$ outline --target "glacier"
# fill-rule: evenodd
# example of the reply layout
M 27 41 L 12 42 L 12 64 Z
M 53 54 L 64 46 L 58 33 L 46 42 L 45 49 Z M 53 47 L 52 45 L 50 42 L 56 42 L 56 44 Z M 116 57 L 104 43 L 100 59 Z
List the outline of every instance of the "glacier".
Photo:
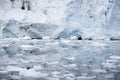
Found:
M 37 38 L 35 39 L 41 38 L 46 36 L 50 36 L 51 38 L 55 38 L 55 36 L 57 36 L 62 29 L 60 26 L 52 24 L 46 23 L 21 23 L 15 20 L 9 20 L 2 32 L 3 32 L 3 37 L 6 38 L 17 38 L 24 37 Z
M 120 80 L 120 26 L 120 0 L 0 0 L 0 80 Z
M 88 1 L 84 0 L 60 0 L 62 1 L 54 0 L 31 0 L 13 0 L 13 2 L 9 0 L 0 0 L 0 20 L 1 24 L 0 24 L 2 29 L 1 32 L 5 26 L 6 27 L 8 26 L 2 24 L 8 24 L 10 20 L 14 20 L 21 24 L 23 23 L 38 24 L 36 23 L 43 24 L 51 24 L 59 26 L 59 30 L 57 30 L 52 34 L 55 34 L 54 37 L 58 37 L 67 38 L 73 36 L 73 34 L 76 35 L 81 35 L 86 38 L 87 37 L 91 37 L 95 39 L 106 39 L 110 37 L 118 37 L 118 39 L 120 34 L 119 31 L 119 10 L 120 12 L 119 5 L 119 0 L 105 0 L 107 1 L 101 0 L 92 0 Z M 23 10 L 22 8 L 23 4 L 24 1 L 28 1 L 31 8 L 31 10 L 27 10 L 27 2 L 26 5 L 26 9 Z M 12 34 L 11 37 L 14 37 L 18 34 L 13 30 L 9 32 L 14 32 L 14 36 Z M 23 37 L 23 35 L 28 35 L 23 33 L 24 34 L 19 34 L 18 33 L 19 37 Z M 4 37 L 4 35 L 2 36 L 3 33 L 2 31 L 1 33 L 1 37 L 5 38 Z M 53 35 L 48 35 L 51 37 L 53 37 Z M 77 31 L 79 33 L 76 33 L 76 29 Z M 43 33 L 46 34 L 47 34 L 47 32 Z

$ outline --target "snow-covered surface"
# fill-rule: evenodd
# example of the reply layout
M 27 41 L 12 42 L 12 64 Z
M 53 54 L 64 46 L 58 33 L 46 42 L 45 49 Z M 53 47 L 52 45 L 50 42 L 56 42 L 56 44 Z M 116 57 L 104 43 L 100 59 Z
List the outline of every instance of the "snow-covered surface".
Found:
M 0 0 L 0 80 L 120 80 L 120 22 L 120 0 Z M 80 38 L 83 40 L 78 40 Z
M 31 11 L 23 10 L 21 9 L 22 3 L 23 0 L 15 0 L 14 4 L 11 4 L 13 3 L 9 0 L 0 0 L 0 15 L 1 13 L 0 19 L 5 20 L 7 20 L 14 19 L 18 21 L 22 21 L 36 23 L 51 23 L 58 24 L 62 21 L 60 21 L 62 17 L 63 18 L 64 17 L 64 13 L 66 8 L 66 4 L 70 1 L 72 0 L 60 0 L 62 1 L 56 0 L 44 0 L 46 1 L 42 0 L 27 0 L 25 1 L 30 1 L 31 5 Z
M 3 31 L 3 30 L 5 27 L 9 27 L 12 25 L 5 25 L 11 22 L 8 21 L 12 20 L 16 20 L 12 24 L 19 27 L 17 27 L 13 29 L 10 29 L 10 31 L 14 36 L 10 34 L 9 33 L 9 31 L 5 32 L 8 36 L 8 34 L 12 37 L 15 37 L 15 35 L 19 35 L 16 37 L 24 37 L 29 36 L 19 29 L 20 26 L 19 23 L 24 23 L 26 24 L 21 24 L 24 26 L 29 25 L 26 23 L 34 24 L 48 24 L 52 28 L 51 24 L 59 26 L 57 29 L 49 31 L 54 35 L 49 35 L 50 38 L 52 36 L 67 38 L 68 36 L 69 38 L 72 36 L 82 35 L 84 37 L 89 37 L 97 39 L 107 39 L 110 37 L 115 37 L 120 38 L 120 33 L 119 22 L 120 18 L 119 16 L 120 8 L 120 4 L 119 0 L 89 0 L 91 1 L 83 0 L 14 0 L 16 1 L 12 3 L 10 0 L 0 0 L 0 29 L 1 29 L 0 33 L 0 37 L 4 38 Z M 28 1 L 30 4 L 30 8 L 32 9 L 28 10 L 28 7 L 26 2 L 25 10 L 22 9 L 22 5 L 23 1 Z M 40 34 L 35 30 L 33 28 L 32 32 L 35 34 Z M 47 34 L 50 32 L 45 32 L 42 34 Z M 48 35 L 44 35 L 47 36 L 49 36 Z M 17 25 L 16 23 L 17 20 Z

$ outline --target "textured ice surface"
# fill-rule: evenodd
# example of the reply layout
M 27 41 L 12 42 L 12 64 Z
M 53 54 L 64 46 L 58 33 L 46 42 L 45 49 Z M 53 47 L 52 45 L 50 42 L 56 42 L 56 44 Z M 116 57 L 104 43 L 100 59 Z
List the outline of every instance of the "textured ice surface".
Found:
M 120 49 L 120 42 L 118 41 L 90 41 L 64 40 L 44 40 L 46 41 L 40 40 L 31 40 L 17 39 L 19 40 L 14 39 L 10 40 L 11 39 L 5 39 L 0 41 L 0 58 L 0 79 L 5 79 L 10 80 L 8 79 L 27 80 L 112 80 L 118 80 L 120 79 L 119 75 L 120 75 Z
M 0 80 L 120 80 L 120 26 L 120 0 L 0 0 Z M 82 40 L 77 40 L 79 36 Z
M 3 38 L 22 38 L 20 37 L 25 38 L 23 37 L 37 38 L 35 39 L 41 38 L 47 36 L 51 36 L 49 37 L 54 38 L 61 32 L 62 28 L 60 26 L 46 23 L 47 24 L 39 23 L 21 23 L 15 20 L 9 20 L 9 22 L 7 23 L 3 29 L 2 34 L 3 32 L 2 36 L 3 34 Z
M 120 19 L 119 15 L 120 9 L 120 1 L 118 0 L 92 0 L 88 1 L 84 0 L 46 0 L 27 0 L 31 8 L 31 10 L 28 10 L 28 7 L 26 2 L 25 10 L 22 9 L 22 5 L 23 5 L 21 0 L 14 0 L 16 1 L 12 3 L 10 0 L 0 0 L 0 30 L 1 28 L 0 35 L 3 37 L 4 37 L 4 35 L 2 36 L 3 32 L 2 31 L 4 27 L 6 27 L 11 26 L 9 20 L 15 20 L 13 24 L 11 25 L 16 26 L 17 26 L 16 22 L 16 21 L 20 23 L 28 23 L 41 26 L 40 24 L 42 24 L 44 26 L 46 25 L 52 28 L 56 27 L 53 25 L 59 26 L 59 27 L 55 32 L 54 29 L 48 32 L 45 32 L 45 34 L 49 34 L 49 32 L 55 34 L 55 36 L 66 38 L 72 36 L 77 35 L 81 35 L 84 37 L 91 37 L 97 39 L 105 39 L 112 36 L 113 37 L 119 37 L 120 35 L 119 28 L 120 22 L 119 24 Z M 16 27 L 16 30 L 14 31 L 15 27 L 14 29 L 6 30 L 7 31 L 3 34 L 9 35 L 8 34 L 12 37 L 23 37 L 23 35 L 27 35 L 23 32 L 19 34 L 18 27 Z M 37 32 L 35 29 L 33 32 L 35 31 L 37 34 Z M 53 35 L 50 35 L 50 37 L 52 36 L 53 38 Z M 26 24 L 22 25 L 25 26 L 26 26 Z M 6 25 L 6 26 L 4 25 L 5 23 Z M 17 33 L 18 31 L 18 35 Z

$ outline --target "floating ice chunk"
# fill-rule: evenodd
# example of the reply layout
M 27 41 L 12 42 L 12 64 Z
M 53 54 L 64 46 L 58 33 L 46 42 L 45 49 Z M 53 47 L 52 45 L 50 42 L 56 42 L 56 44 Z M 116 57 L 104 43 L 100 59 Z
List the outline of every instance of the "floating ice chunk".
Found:
M 68 77 L 75 78 L 75 75 L 71 73 L 67 74 L 64 74 L 63 77 Z
M 26 69 L 15 66 L 7 66 L 6 69 L 8 71 L 22 71 Z
M 102 69 L 94 69 L 91 71 L 98 73 L 106 73 L 106 70 Z
M 75 40 L 79 39 L 75 36 L 70 37 L 71 40 Z
M 58 45 L 60 44 L 56 41 L 52 43 L 50 42 L 44 44 L 47 46 L 53 46 Z
M 57 61 L 52 62 L 46 63 L 49 65 L 59 64 L 59 62 Z
M 104 60 L 108 63 L 117 63 L 119 61 L 115 59 L 114 60 L 112 59 L 113 60 L 107 59 L 109 60 Z
M 38 71 L 42 69 L 43 68 L 39 65 L 40 66 L 35 66 L 32 68 L 36 71 Z
M 67 60 L 75 60 L 75 57 L 66 57 Z
M 68 40 L 61 40 L 61 42 L 66 43 L 70 43 L 72 41 Z
M 64 67 L 73 68 L 74 68 L 78 65 L 74 64 L 67 64 L 69 65 L 64 65 Z
M 48 78 L 48 80 L 61 80 L 58 78 Z
M 19 63 L 15 60 L 10 60 L 8 64 L 10 65 L 14 64 L 18 64 Z
M 29 45 L 20 45 L 20 49 L 27 50 L 32 50 L 34 47 L 35 46 Z
M 30 62 L 27 60 L 21 60 L 19 61 L 26 64 Z
M 90 45 L 98 47 L 97 46 L 99 47 L 100 46 L 104 46 L 108 45 L 104 43 L 99 41 L 100 42 L 92 42 L 92 44 Z
M 110 56 L 110 59 L 115 59 L 120 60 L 120 56 L 112 55 L 114 56 Z
M 28 69 L 30 70 L 25 70 L 21 71 L 21 75 L 25 76 L 26 77 L 32 77 L 36 78 L 45 77 L 49 75 L 46 73 L 37 72 L 32 69 Z
M 49 40 L 51 38 L 49 36 L 45 36 L 41 38 L 43 38 L 43 40 Z
M 60 74 L 60 72 L 56 71 L 55 71 L 51 73 L 51 76 L 55 78 L 58 78 Z
M 75 78 L 70 77 L 66 77 L 65 80 L 75 80 Z
M 26 77 L 34 77 L 36 78 L 45 77 L 49 75 L 46 73 L 36 72 L 35 70 L 31 69 L 27 70 L 26 68 L 22 68 L 14 66 L 7 66 L 7 69 L 5 70 L 10 71 L 19 71 L 20 73 L 20 75 L 22 75 Z
M 84 76 L 80 76 L 76 77 L 76 80 L 91 80 L 97 77 L 95 76 L 88 76 L 90 77 Z
M 107 68 L 117 68 L 115 64 L 113 63 L 102 63 L 103 66 Z
M 19 38 L 19 39 L 26 40 L 32 39 L 28 36 L 23 37 Z

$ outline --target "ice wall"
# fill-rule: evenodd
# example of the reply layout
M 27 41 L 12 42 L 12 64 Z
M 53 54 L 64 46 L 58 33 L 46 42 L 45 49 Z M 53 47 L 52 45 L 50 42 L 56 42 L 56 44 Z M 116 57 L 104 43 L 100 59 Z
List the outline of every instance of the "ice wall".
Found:
M 98 38 L 102 39 L 113 36 L 114 36 L 117 34 L 118 37 L 120 35 L 119 30 L 119 18 L 120 20 L 119 13 L 119 0 L 78 0 L 12 0 L 15 2 L 13 2 L 10 0 L 0 0 L 0 20 L 5 24 L 9 23 L 9 20 L 15 20 L 21 23 L 25 23 L 38 24 L 36 23 L 43 24 L 53 24 L 59 26 L 59 27 L 56 31 L 55 29 L 54 34 L 58 34 L 53 36 L 59 37 L 63 37 L 66 38 L 72 36 L 81 35 L 84 37 L 90 37 L 98 39 Z M 23 9 L 23 2 L 25 2 L 24 7 Z M 60 31 L 58 30 L 59 29 L 60 29 Z M 2 30 L 1 33 L 2 35 Z M 45 34 L 47 34 L 46 32 Z
M 20 21 L 28 22 L 39 23 L 49 23 L 60 24 L 61 20 L 64 16 L 64 13 L 66 9 L 66 4 L 71 0 L 59 0 L 61 1 L 57 0 L 12 0 L 15 2 L 13 2 L 10 0 L 0 0 L 0 15 L 1 13 L 0 19 L 3 20 L 7 20 L 14 19 Z M 29 8 L 30 5 L 30 9 L 27 8 Z M 24 6 L 23 4 L 24 1 Z M 29 6 L 28 5 L 29 3 Z
M 119 33 L 120 29 L 120 26 L 119 28 L 120 24 L 120 0 L 115 0 L 117 1 L 113 1 L 114 5 L 113 9 L 112 7 L 111 15 L 109 20 L 108 25 L 107 27 L 110 35 L 114 36 L 118 36 L 120 39 L 120 31 Z M 112 33 L 112 34 L 111 35 L 111 33 Z
M 46 36 L 47 37 L 51 36 L 49 37 L 54 38 L 55 38 L 56 34 L 57 36 L 60 31 L 61 27 L 60 27 L 57 25 L 52 24 L 48 23 L 21 23 L 15 20 L 9 20 L 6 24 L 2 31 L 1 30 L 1 34 L 2 38 L 23 38 L 21 37 L 34 38 L 39 39 Z

